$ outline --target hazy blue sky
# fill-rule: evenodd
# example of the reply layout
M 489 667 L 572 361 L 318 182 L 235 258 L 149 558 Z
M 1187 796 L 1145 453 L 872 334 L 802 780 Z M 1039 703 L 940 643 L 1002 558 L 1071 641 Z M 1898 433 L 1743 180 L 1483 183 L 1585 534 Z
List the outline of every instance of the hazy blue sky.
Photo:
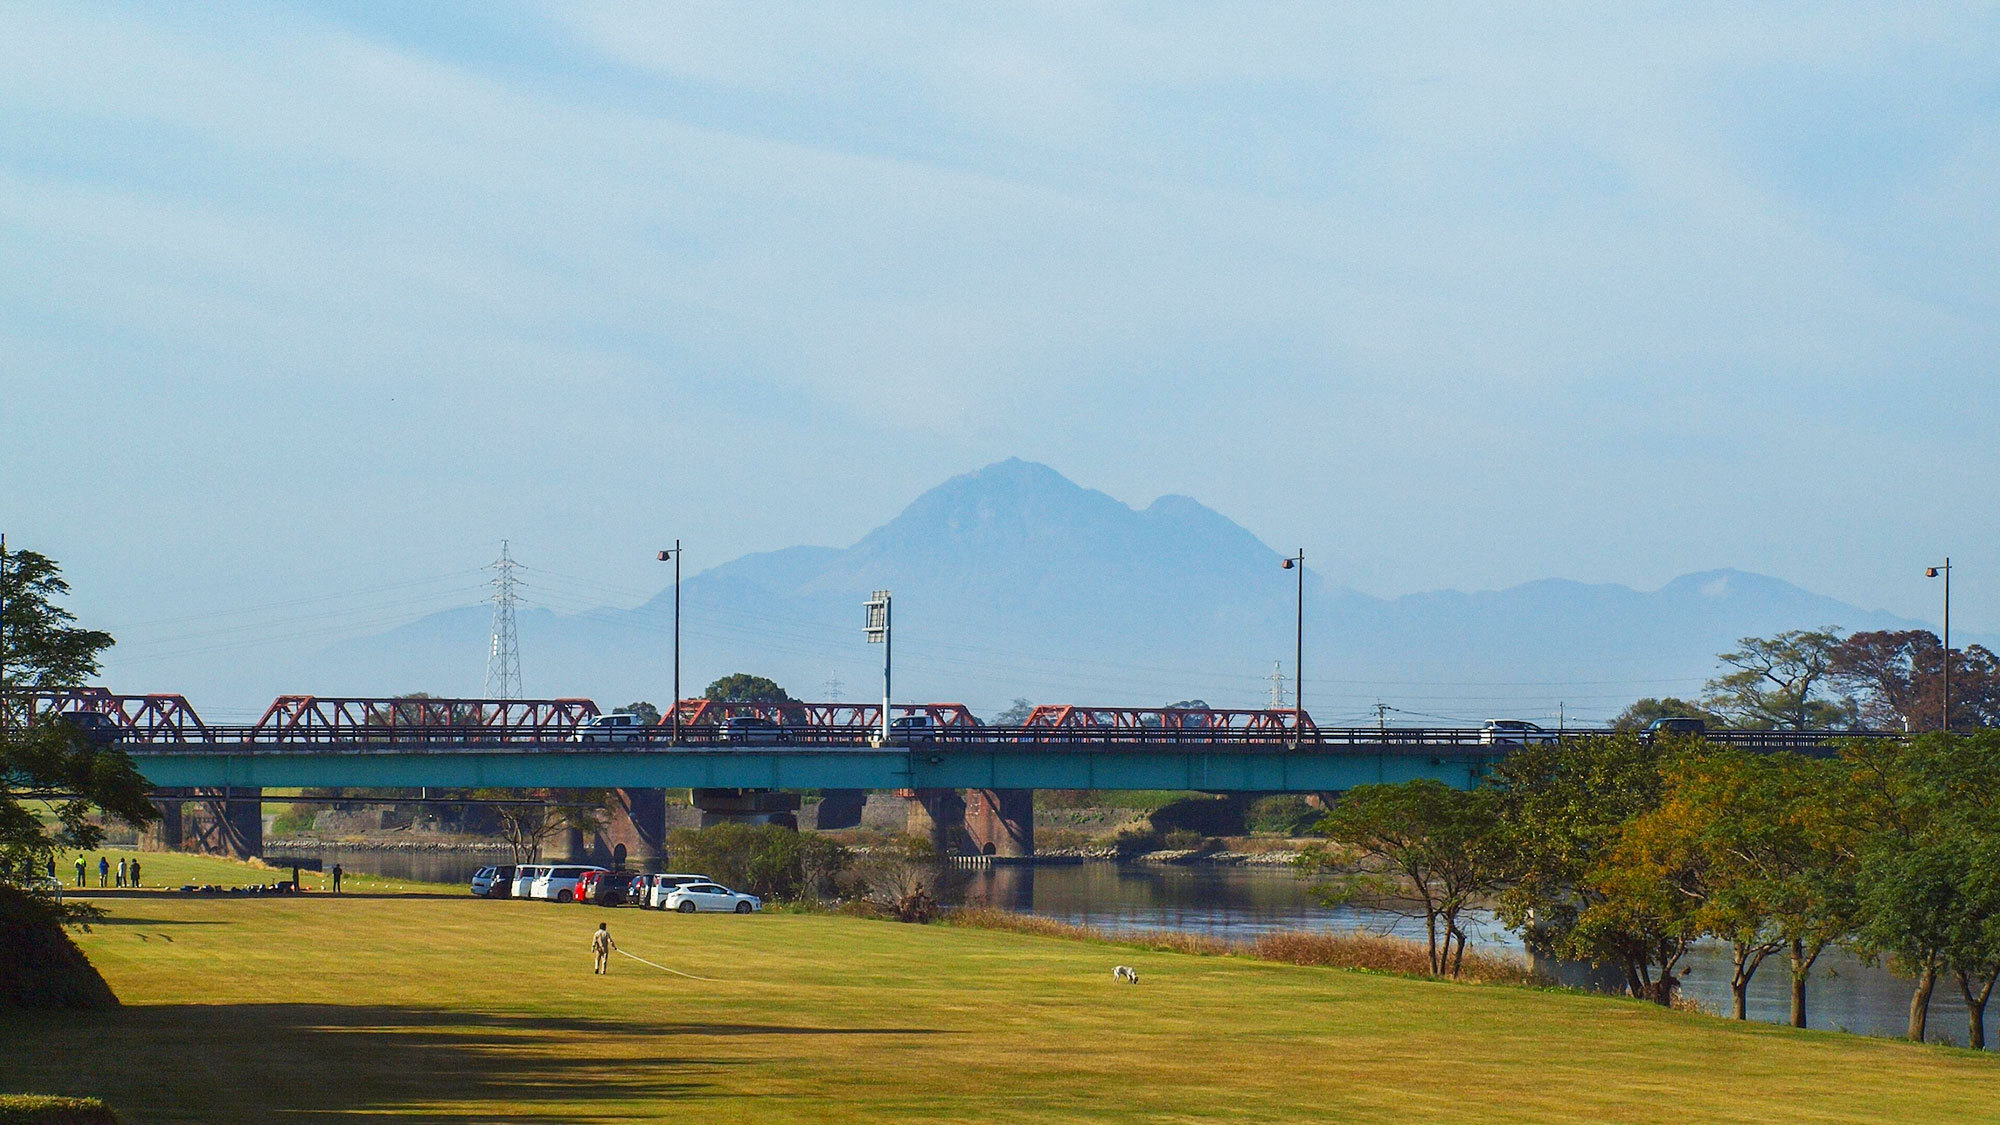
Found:
M 661 583 L 654 548 L 681 535 L 695 567 L 794 542 L 847 544 L 944 476 L 1020 454 L 1132 503 L 1187 492 L 1284 548 L 1302 543 L 1331 580 L 1381 594 L 1562 576 L 1648 586 L 1708 566 L 1760 570 L 1863 605 L 1934 618 L 1938 591 L 1919 568 L 1952 552 L 1964 627 L 2000 630 L 2000 441 L 2000 19 L 1988 5 L 1580 5 L 1501 14 L 1488 5 L 380 5 L 3 4 L 0 31 L 0 528 L 66 563 L 82 611 L 124 637 L 113 682 L 168 687 L 177 660 L 249 659 L 471 600 L 500 537 L 545 571 L 543 605 L 632 604 Z

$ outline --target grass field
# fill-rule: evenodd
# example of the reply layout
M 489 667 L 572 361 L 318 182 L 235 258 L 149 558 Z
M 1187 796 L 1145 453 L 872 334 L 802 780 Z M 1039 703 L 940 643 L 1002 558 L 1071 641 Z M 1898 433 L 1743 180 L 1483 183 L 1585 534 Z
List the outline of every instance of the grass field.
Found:
M 107 1013 L 0 1017 L 0 1090 L 101 1096 L 132 1121 L 288 1121 L 399 1115 L 414 1121 L 1213 1121 L 1913 1122 L 2000 1120 L 2000 1060 L 1970 1052 L 1724 1021 L 1624 1001 L 1513 987 L 1460 985 L 945 926 L 916 927 L 822 915 L 684 916 L 568 905 L 407 897 L 204 899 L 165 895 L 108 900 L 111 921 L 78 938 L 129 1006 Z M 692 981 L 616 956 L 610 977 L 591 975 L 587 935 L 605 919 L 625 951 L 717 982 Z M 1142 985 L 1113 983 L 1116 963 L 1138 966 Z
M 177 888 L 185 884 L 228 886 L 267 884 L 291 879 L 291 868 L 265 867 L 231 859 L 174 852 L 142 852 L 129 849 L 104 848 L 85 853 L 88 890 L 98 889 L 97 859 L 101 856 L 109 860 L 114 876 L 119 859 L 138 859 L 142 866 L 142 885 L 149 889 Z M 343 871 L 343 890 L 358 893 L 430 893 L 464 890 L 461 888 Z M 331 890 L 330 872 L 300 871 L 301 882 L 308 891 Z M 74 851 L 57 857 L 56 869 L 67 890 L 75 887 Z

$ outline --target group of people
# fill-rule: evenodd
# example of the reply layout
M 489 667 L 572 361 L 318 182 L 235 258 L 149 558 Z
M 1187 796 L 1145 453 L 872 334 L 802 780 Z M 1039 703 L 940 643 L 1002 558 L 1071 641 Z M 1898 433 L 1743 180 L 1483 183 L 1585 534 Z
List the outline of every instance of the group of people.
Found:
M 140 886 L 141 864 L 137 856 L 129 860 L 121 857 L 114 868 L 106 857 L 100 856 L 97 863 L 100 888 L 111 886 L 136 888 Z M 77 887 L 85 887 L 87 879 L 87 866 L 85 857 L 79 854 L 74 862 Z M 50 860 L 51 874 L 53 878 L 53 860 Z M 112 882 L 115 873 L 115 884 Z

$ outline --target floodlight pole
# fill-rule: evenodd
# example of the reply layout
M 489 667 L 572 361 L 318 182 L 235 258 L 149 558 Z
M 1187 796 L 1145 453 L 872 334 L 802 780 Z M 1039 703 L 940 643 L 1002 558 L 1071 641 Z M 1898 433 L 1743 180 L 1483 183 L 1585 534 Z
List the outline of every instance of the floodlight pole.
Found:
M 880 643 L 884 645 L 883 690 L 880 735 L 881 744 L 886 746 L 890 741 L 892 686 L 891 593 L 887 590 L 877 590 L 865 605 L 866 613 L 864 629 L 869 643 Z
M 1282 560 L 1282 568 L 1287 569 L 1296 569 L 1298 581 L 1296 611 L 1294 681 L 1295 737 L 1302 728 L 1304 719 L 1302 659 L 1303 647 L 1303 601 L 1304 555 L 1301 547 L 1295 556 Z
M 1943 676 L 1942 729 L 1949 732 L 1952 728 L 1952 715 L 1950 705 L 1950 676 L 1952 661 L 1949 627 L 1950 585 L 1950 572 L 1952 567 L 1948 555 L 1941 567 L 1926 568 L 1926 577 L 1934 578 L 1942 577 L 1944 581 L 1943 632 Z

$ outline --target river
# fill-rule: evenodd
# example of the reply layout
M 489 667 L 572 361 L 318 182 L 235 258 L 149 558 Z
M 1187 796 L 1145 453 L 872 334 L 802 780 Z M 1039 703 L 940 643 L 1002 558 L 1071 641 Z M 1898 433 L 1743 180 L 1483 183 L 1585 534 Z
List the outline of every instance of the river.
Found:
M 1175 866 L 1094 862 L 1071 865 L 1027 867 L 1001 866 L 975 872 L 969 895 L 996 906 L 1116 931 L 1177 930 L 1242 939 L 1277 930 L 1367 930 L 1423 939 L 1422 922 L 1356 906 L 1331 909 L 1315 901 L 1305 881 L 1288 868 L 1193 865 Z M 1912 982 L 1838 949 L 1827 951 L 1813 971 L 1807 1000 L 1810 1027 L 1878 1035 L 1900 1035 L 1905 1028 Z M 317 855 L 327 867 L 339 861 L 346 869 L 430 882 L 463 883 L 477 867 L 499 860 L 483 853 L 330 849 Z M 1689 956 L 1685 993 L 1715 1013 L 1728 1013 L 1730 962 L 1726 947 L 1704 943 Z M 1752 1019 L 1781 1023 L 1789 1020 L 1789 977 L 1782 958 L 1773 957 L 1752 980 L 1749 1013 Z M 1953 981 L 1941 980 L 1931 1003 L 1931 1037 L 1965 1042 L 1966 1009 Z M 1525 956 L 1518 938 L 1482 914 L 1472 926 L 1474 948 Z M 1581 985 L 1586 974 L 1572 966 L 1553 966 L 1558 975 Z M 1995 1041 L 1995 1015 L 1988 1013 L 1988 1039 Z

